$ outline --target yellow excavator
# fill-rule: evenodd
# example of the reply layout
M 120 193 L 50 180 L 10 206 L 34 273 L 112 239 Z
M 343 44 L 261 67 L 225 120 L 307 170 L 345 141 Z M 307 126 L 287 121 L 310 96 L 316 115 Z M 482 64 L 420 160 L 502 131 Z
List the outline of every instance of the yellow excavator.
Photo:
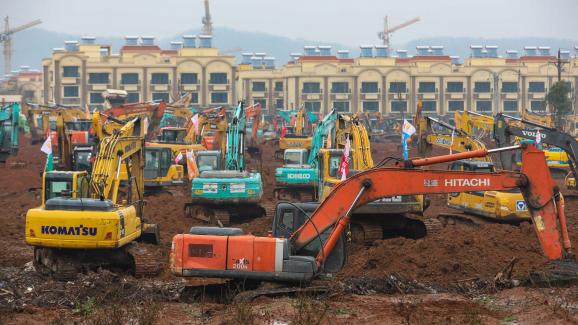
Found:
M 147 223 L 144 217 L 144 127 L 138 117 L 125 124 L 117 131 L 101 140 L 90 176 L 86 171 L 48 171 L 44 173 L 42 181 L 42 201 L 39 207 L 28 210 L 26 217 L 25 234 L 26 243 L 34 247 L 34 266 L 38 271 L 50 274 L 59 279 L 72 279 L 79 272 L 100 267 L 109 267 L 126 270 L 137 276 L 157 274 L 159 270 L 159 262 L 142 242 L 156 244 L 161 240 L 158 225 Z M 125 192 L 120 190 L 121 184 L 120 173 L 121 165 L 125 165 L 128 173 L 128 181 L 124 183 Z
M 173 153 L 171 147 L 155 146 L 151 146 L 149 142 L 146 142 L 144 150 L 144 185 L 147 193 L 152 193 L 157 192 L 168 186 L 182 186 L 188 178 L 183 165 L 175 163 Z M 100 141 L 106 137 L 112 135 L 123 127 L 125 121 L 117 119 L 111 116 L 106 116 L 104 121 L 100 112 L 93 112 L 92 125 L 98 140 Z M 128 173 L 125 165 L 121 165 L 120 176 L 121 181 L 128 181 Z M 183 154 L 183 162 L 187 159 Z
M 471 214 L 502 222 L 519 222 L 529 220 L 530 216 L 521 192 L 516 189 L 508 192 L 498 191 L 459 192 L 448 194 L 447 205 L 452 208 Z M 433 146 L 449 149 L 450 153 L 472 151 L 486 149 L 485 143 L 473 138 L 464 131 L 432 117 L 423 117 L 418 124 L 418 151 L 421 156 L 427 157 L 431 156 Z M 490 156 L 467 160 L 459 160 L 454 162 L 448 167 L 451 171 L 495 172 L 495 167 Z M 436 133 L 432 132 L 432 124 L 437 125 L 451 131 L 454 135 Z
M 393 233 L 411 236 L 415 235 L 419 237 L 424 236 L 428 226 L 421 221 L 410 217 L 406 214 L 422 214 L 428 206 L 423 195 L 406 195 L 402 196 L 386 197 L 370 203 L 353 211 L 353 217 L 351 221 L 351 233 L 353 242 L 369 242 L 386 237 Z M 339 168 L 348 138 L 350 143 L 349 165 L 353 171 L 351 174 L 371 169 L 375 167 L 371 154 L 371 145 L 367 130 L 364 124 L 356 115 L 338 114 L 334 129 L 328 139 L 324 148 L 320 149 L 317 160 L 318 178 L 318 202 L 323 201 L 342 180 Z M 382 217 L 387 214 L 387 218 Z
M 283 159 L 285 149 L 304 149 L 308 150 L 311 149 L 312 136 L 305 135 L 305 124 L 306 120 L 305 116 L 306 112 L 303 106 L 300 110 L 296 111 L 294 117 L 294 121 L 295 121 L 293 126 L 285 126 L 286 130 L 279 139 L 279 149 L 276 150 L 275 155 L 276 159 L 281 160 Z

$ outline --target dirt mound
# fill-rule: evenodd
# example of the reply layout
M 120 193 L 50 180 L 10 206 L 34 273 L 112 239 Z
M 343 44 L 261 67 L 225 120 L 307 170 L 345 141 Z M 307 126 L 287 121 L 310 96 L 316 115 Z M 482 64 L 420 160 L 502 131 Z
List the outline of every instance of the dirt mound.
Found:
M 446 285 L 466 280 L 480 279 L 491 279 L 499 272 L 515 257 L 519 259 L 514 268 L 514 278 L 527 277 L 529 273 L 547 267 L 548 261 L 543 255 L 532 226 L 525 223 L 519 226 L 499 224 L 483 224 L 478 227 L 474 227 L 460 224 L 448 226 L 441 231 L 439 235 L 416 240 L 401 238 L 377 241 L 370 248 L 358 246 L 352 248 L 347 265 L 339 277 L 343 279 L 362 276 L 386 279 L 390 273 L 397 272 L 403 275 L 404 277 Z M 578 238 L 578 232 L 575 225 L 571 225 L 572 238 Z

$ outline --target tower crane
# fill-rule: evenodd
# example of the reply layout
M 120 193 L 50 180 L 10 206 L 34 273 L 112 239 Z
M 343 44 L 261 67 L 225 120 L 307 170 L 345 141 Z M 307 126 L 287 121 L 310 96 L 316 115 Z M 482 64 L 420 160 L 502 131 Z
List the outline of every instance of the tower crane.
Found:
M 3 51 L 4 59 L 4 74 L 8 74 L 12 71 L 11 66 L 12 52 L 13 54 L 12 48 L 12 44 L 11 35 L 15 33 L 32 27 L 41 23 L 41 20 L 39 19 L 33 21 L 15 28 L 10 28 L 9 23 L 9 18 L 7 15 L 4 20 L 5 20 L 5 24 L 4 31 L 0 33 L 0 40 L 4 45 Z
M 390 42 L 391 34 L 396 31 L 406 27 L 420 21 L 420 17 L 416 17 L 398 25 L 390 28 L 388 22 L 388 16 L 384 16 L 384 29 L 378 33 L 378 37 L 382 40 L 384 45 L 390 46 Z
M 212 21 L 210 13 L 209 5 L 209 1 L 208 0 L 204 0 L 204 3 L 205 15 L 202 19 L 203 27 L 202 31 L 204 36 L 205 35 L 212 35 Z

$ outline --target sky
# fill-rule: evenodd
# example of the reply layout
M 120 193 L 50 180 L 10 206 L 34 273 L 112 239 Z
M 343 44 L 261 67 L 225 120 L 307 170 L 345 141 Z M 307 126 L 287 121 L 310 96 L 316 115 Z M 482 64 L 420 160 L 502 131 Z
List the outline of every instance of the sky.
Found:
M 245 31 L 258 31 L 298 39 L 337 42 L 352 46 L 378 43 L 377 32 L 383 28 L 383 16 L 389 15 L 390 27 L 415 17 L 420 17 L 421 21 L 394 34 L 391 41 L 402 43 L 418 38 L 439 36 L 462 37 L 512 38 L 533 36 L 578 39 L 578 0 L 400 0 L 394 1 L 376 0 L 209 0 L 214 26 L 227 27 Z M 101 36 L 152 35 L 163 38 L 180 35 L 183 31 L 201 27 L 201 18 L 204 14 L 203 0 L 102 0 L 96 1 L 74 0 L 0 0 L 0 17 L 10 16 L 12 27 L 39 18 L 43 21 L 41 28 L 57 32 Z

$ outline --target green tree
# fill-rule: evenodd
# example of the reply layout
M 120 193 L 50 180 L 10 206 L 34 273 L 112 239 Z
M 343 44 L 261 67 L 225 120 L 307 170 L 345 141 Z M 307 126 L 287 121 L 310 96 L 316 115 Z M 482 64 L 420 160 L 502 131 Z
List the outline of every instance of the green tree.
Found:
M 556 127 L 560 129 L 564 129 L 564 125 L 567 115 L 571 113 L 572 107 L 571 103 L 568 97 L 568 94 L 570 90 L 567 83 L 564 81 L 558 81 L 551 87 L 546 97 L 546 102 L 551 106 L 552 112 L 555 116 L 555 121 Z

